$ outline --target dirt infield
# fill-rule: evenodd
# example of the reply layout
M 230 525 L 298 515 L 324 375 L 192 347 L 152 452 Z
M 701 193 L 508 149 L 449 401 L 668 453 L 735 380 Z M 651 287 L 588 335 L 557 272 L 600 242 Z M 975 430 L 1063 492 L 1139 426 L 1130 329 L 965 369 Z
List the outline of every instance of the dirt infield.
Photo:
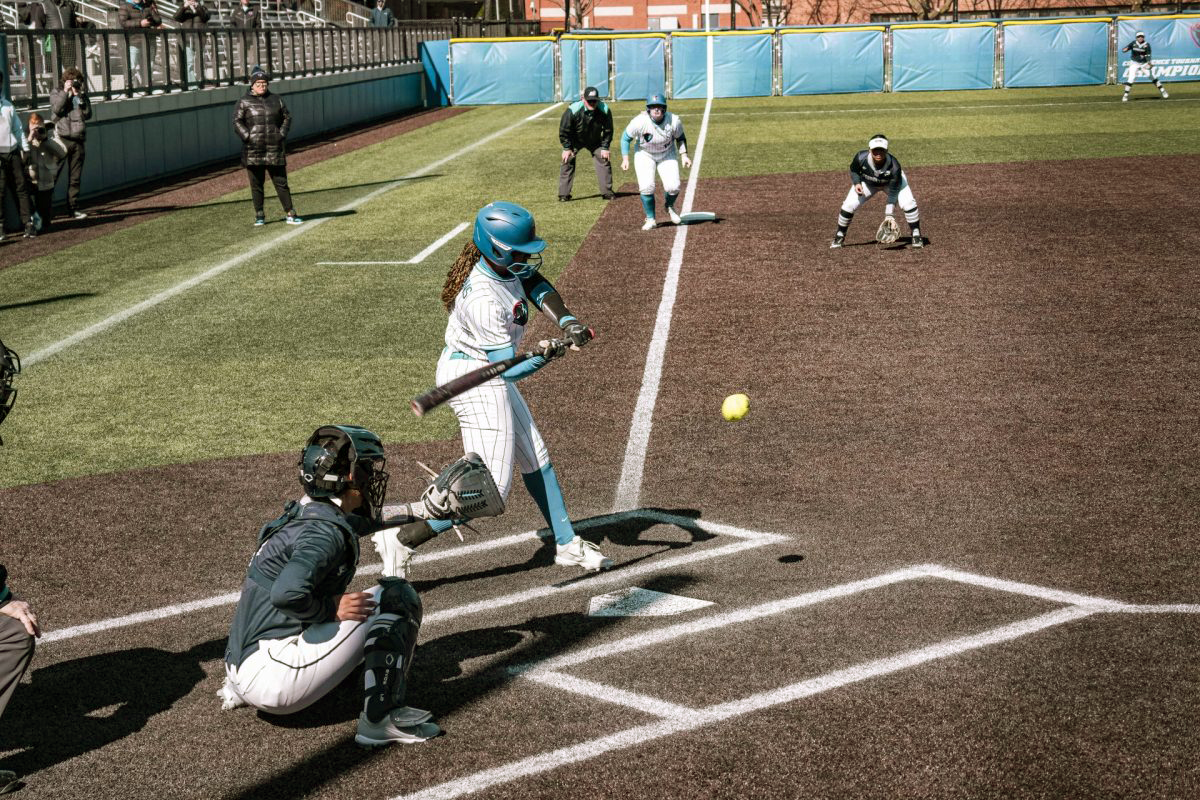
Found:
M 0 247 L 0 269 L 37 258 L 138 223 L 168 212 L 205 202 L 245 187 L 248 183 L 244 172 L 234 159 L 230 164 L 213 166 L 156 184 L 87 201 L 81 208 L 89 214 L 86 220 L 75 221 L 59 215 L 53 229 L 33 240 L 19 240 L 19 234 L 10 234 L 4 247 Z M 414 113 L 363 128 L 357 126 L 351 131 L 336 132 L 319 139 L 302 142 L 288 152 L 288 169 L 293 171 L 338 155 L 360 149 L 403 133 L 467 111 L 469 107 L 448 107 Z
M 846 176 L 832 173 L 704 181 L 695 204 L 721 220 L 689 228 L 639 505 L 659 512 L 604 518 L 611 510 L 676 229 L 641 232 L 639 198 L 625 195 L 610 205 L 558 283 L 574 312 L 598 330 L 598 340 L 522 385 L 561 475 L 571 515 L 619 566 L 605 577 L 575 581 L 535 539 L 459 557 L 452 535 L 433 541 L 415 571 L 426 614 L 409 701 L 434 712 L 448 735 L 425 745 L 367 754 L 350 744 L 358 692 L 352 683 L 297 717 L 276 721 L 249 711 L 219 712 L 216 700 L 229 604 L 43 645 L 5 717 L 0 766 L 29 776 L 21 797 L 394 797 L 455 780 L 486 799 L 584 796 L 598 798 L 1190 797 L 1200 793 L 1197 672 L 1200 614 L 1134 612 L 1119 604 L 1196 604 L 1200 345 L 1194 260 L 1200 237 L 1183 207 L 1159 207 L 1153 226 L 1131 208 L 1126 186 L 1150 183 L 1165 197 L 1189 196 L 1188 178 L 1168 158 L 924 168 L 910 174 L 931 247 L 884 249 L 869 241 L 883 209 L 875 200 L 859 213 L 843 250 L 828 249 Z M 35 600 L 49 631 L 235 591 L 257 529 L 296 490 L 292 452 L 0 490 L 5 558 L 18 591 Z M 711 602 L 712 608 L 670 618 L 587 616 L 588 598 L 632 585 Z M 846 585 L 839 597 L 618 653 L 620 639 Z M 423 484 L 412 462 L 443 463 L 460 452 L 453 441 L 389 449 L 392 500 L 410 498 Z M 609 689 L 586 695 L 521 676 L 524 665 L 594 646 L 600 655 L 564 672 Z M 518 488 L 504 517 L 481 524 L 485 542 L 541 524 L 531 500 Z M 720 419 L 721 398 L 738 390 L 751 395 L 751 414 L 736 424 Z M 536 761 L 494 784 L 492 771 L 535 757 L 560 766 L 535 774 Z M 766 694 L 807 680 L 796 700 L 763 705 Z M 866 588 L 855 585 L 916 565 L 940 566 Z M 665 734 L 649 697 L 675 711 Z M 1029 624 L 1066 608 L 1079 619 Z M 1104 185 L 1080 186 L 1079 174 L 1105 175 Z M 930 660 L 891 667 L 915 652 Z

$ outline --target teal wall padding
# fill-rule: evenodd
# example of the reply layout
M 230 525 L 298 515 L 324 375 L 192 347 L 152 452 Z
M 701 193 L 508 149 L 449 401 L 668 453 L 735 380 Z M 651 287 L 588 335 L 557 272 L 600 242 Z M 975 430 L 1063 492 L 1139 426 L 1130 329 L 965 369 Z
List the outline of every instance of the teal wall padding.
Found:
M 1120 19 L 1117 24 L 1117 82 L 1123 82 L 1130 58 L 1128 53 L 1121 53 L 1121 49 L 1132 41 L 1137 31 L 1142 31 L 1151 45 L 1151 60 L 1155 68 L 1155 73 L 1162 81 L 1191 81 L 1200 80 L 1200 19 L 1194 18 L 1183 19 Z M 1139 78 L 1140 82 L 1149 78 Z
M 703 98 L 708 96 L 707 63 L 708 40 L 712 38 L 714 83 L 713 97 L 767 96 L 772 90 L 773 52 L 773 35 L 767 32 L 760 34 L 701 36 L 672 36 L 673 82 L 673 98 Z
M 420 43 L 419 48 L 420 57 L 425 76 L 427 107 L 440 107 L 449 105 L 450 70 L 449 61 L 449 39 L 443 40 L 430 40 Z
M 1004 30 L 1004 85 L 1009 88 L 1078 85 L 1104 84 L 1107 76 L 1108 41 L 1108 25 L 1106 21 L 1077 23 L 1071 22 L 1029 25 L 1005 25 Z
M 452 95 L 455 105 L 553 102 L 555 98 L 554 77 L 554 42 L 549 40 L 513 41 L 451 42 Z
M 655 92 L 666 92 L 665 69 L 665 40 L 659 37 L 645 38 L 618 38 L 613 40 L 615 83 L 615 100 L 642 99 Z
M 965 27 L 893 28 L 893 72 L 892 91 L 929 90 L 984 89 L 993 87 L 995 58 L 995 34 L 993 26 Z
M 883 30 L 875 31 L 829 31 L 785 34 L 781 36 L 781 55 L 782 67 L 781 94 L 786 95 L 820 94 L 846 92 L 881 92 L 884 88 L 884 43 Z

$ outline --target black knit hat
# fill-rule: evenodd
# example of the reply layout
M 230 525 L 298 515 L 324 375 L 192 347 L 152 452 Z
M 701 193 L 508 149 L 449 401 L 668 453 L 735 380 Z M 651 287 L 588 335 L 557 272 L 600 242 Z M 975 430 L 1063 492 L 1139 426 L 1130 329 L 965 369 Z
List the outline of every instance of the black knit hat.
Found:
M 256 65 L 252 70 L 250 76 L 249 81 L 252 85 L 255 82 L 260 80 L 269 82 L 270 78 L 267 72 L 261 67 Z

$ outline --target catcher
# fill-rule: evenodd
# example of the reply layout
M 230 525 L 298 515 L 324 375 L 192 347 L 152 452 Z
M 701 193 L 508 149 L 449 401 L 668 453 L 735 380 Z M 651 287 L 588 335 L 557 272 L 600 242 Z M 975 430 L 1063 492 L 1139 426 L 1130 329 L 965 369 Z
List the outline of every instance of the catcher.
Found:
M 398 525 L 428 518 L 459 520 L 502 513 L 504 507 L 490 474 L 479 458 L 470 453 L 441 473 L 417 502 L 400 506 L 400 516 L 384 521 L 382 511 L 388 476 L 382 443 L 377 435 L 358 426 L 330 425 L 316 429 L 301 452 L 298 471 L 305 498 L 288 503 L 282 515 L 259 530 L 257 549 L 249 564 L 226 647 L 226 679 L 219 693 L 224 710 L 249 705 L 269 714 L 285 715 L 300 711 L 331 691 L 360 664 L 364 664 L 363 708 L 358 718 L 356 743 L 369 747 L 425 741 L 442 733 L 429 712 L 406 706 L 406 683 L 422 618 L 422 601 L 404 577 L 397 555 L 405 550 L 397 539 Z M 360 558 L 359 538 L 370 535 L 385 558 L 380 583 L 364 593 L 347 591 Z
M 16 352 L 8 348 L 0 340 L 0 423 L 6 418 L 14 405 L 17 391 L 12 385 L 14 377 L 21 372 L 21 365 L 19 357 Z M 0 446 L 4 441 L 0 439 Z
M 899 161 L 889 152 L 889 142 L 883 134 L 877 134 L 868 141 L 868 148 L 857 153 L 851 162 L 850 171 L 852 186 L 843 203 L 839 214 L 837 231 L 830 245 L 831 248 L 841 248 L 844 244 L 846 232 L 858 207 L 877 192 L 887 189 L 887 201 L 884 219 L 876 232 L 876 241 L 885 244 L 895 243 L 899 236 L 899 227 L 893 215 L 897 199 L 911 229 L 911 243 L 913 248 L 921 248 L 926 244 L 919 229 L 919 215 L 915 199 Z

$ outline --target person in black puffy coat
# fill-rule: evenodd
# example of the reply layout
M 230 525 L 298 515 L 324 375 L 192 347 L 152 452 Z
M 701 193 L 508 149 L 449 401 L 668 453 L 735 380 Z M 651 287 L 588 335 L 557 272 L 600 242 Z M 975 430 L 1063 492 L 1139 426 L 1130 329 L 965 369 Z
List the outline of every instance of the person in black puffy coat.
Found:
M 243 143 L 241 162 L 248 174 L 256 218 L 254 225 L 259 226 L 265 224 L 264 203 L 264 185 L 266 175 L 270 176 L 286 215 L 287 224 L 300 224 L 304 221 L 295 212 L 287 180 L 285 143 L 291 124 L 291 117 L 282 98 L 268 90 L 269 76 L 259 67 L 255 67 L 250 76 L 250 90 L 235 104 L 234 125 L 237 134 Z

